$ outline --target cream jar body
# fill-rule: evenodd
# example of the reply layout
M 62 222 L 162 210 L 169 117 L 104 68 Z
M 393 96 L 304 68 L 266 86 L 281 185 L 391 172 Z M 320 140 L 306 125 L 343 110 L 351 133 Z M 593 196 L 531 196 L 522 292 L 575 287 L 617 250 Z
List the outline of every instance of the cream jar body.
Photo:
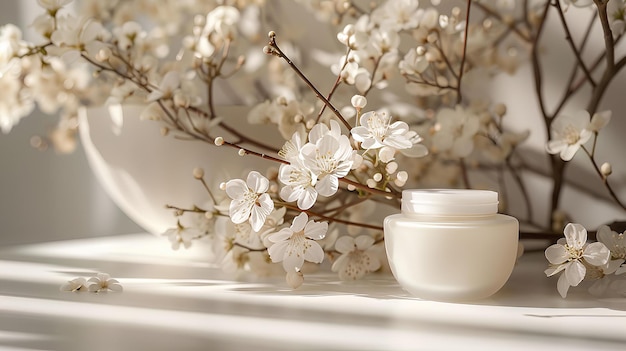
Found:
M 474 300 L 490 296 L 499 290 L 507 281 L 513 269 L 517 253 L 519 225 L 515 218 L 497 213 L 497 193 L 488 191 L 468 190 L 409 190 L 403 192 L 402 213 L 387 217 L 384 222 L 385 244 L 392 272 L 402 287 L 417 297 L 433 300 L 452 301 Z

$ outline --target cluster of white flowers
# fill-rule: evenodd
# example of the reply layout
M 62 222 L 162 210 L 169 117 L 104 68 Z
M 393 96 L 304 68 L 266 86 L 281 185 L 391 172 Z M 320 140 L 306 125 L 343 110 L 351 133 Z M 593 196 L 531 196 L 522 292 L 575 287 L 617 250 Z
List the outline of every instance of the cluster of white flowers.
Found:
M 198 240 L 210 241 L 216 262 L 229 271 L 251 271 L 258 274 L 286 273 L 286 281 L 293 288 L 304 283 L 304 274 L 327 258 L 340 279 L 356 279 L 385 267 L 380 219 L 374 205 L 383 204 L 398 207 L 402 187 L 487 187 L 502 190 L 501 211 L 510 212 L 508 193 L 523 194 L 525 211 L 517 217 L 532 228 L 561 231 L 563 222 L 541 223 L 532 216 L 532 206 L 521 170 L 529 169 L 520 147 L 530 133 L 510 129 L 509 120 L 526 118 L 484 95 L 490 77 L 513 73 L 523 63 L 532 66 L 540 109 L 535 113 L 544 123 L 555 186 L 552 195 L 552 218 L 558 213 L 566 163 L 582 148 L 615 202 L 626 210 L 608 181 L 613 166 L 608 162 L 598 166 L 596 144 L 600 130 L 610 121 L 611 111 L 600 111 L 599 103 L 611 81 L 626 64 L 616 48 L 624 34 L 626 0 L 469 1 L 466 8 L 439 6 L 439 0 L 375 0 L 367 5 L 348 0 L 79 0 L 77 13 L 66 9 L 71 0 L 39 0 L 43 13 L 31 27 L 42 37 L 39 43 L 24 42 L 20 29 L 8 24 L 0 30 L 0 128 L 6 133 L 36 106 L 45 112 L 61 112 L 61 122 L 51 138 L 57 148 L 71 149 L 79 105 L 139 102 L 146 105 L 141 118 L 162 124 L 162 134 L 229 147 L 242 156 L 268 159 L 268 169 L 247 171 L 233 179 L 212 179 L 201 170 L 193 171 L 208 193 L 206 204 L 169 205 L 178 218 L 177 226 L 165 232 L 174 250 Z M 588 274 L 598 276 L 624 271 L 605 258 L 604 242 L 612 254 L 620 253 L 619 244 L 604 242 L 586 245 L 578 226 L 566 227 L 567 241 L 545 251 L 553 267 L 549 273 L 565 272 L 558 282 L 562 296 Z M 546 18 L 562 18 L 562 28 L 577 60 L 562 100 L 547 105 L 543 92 L 540 41 Z M 565 12 L 595 6 L 597 27 L 588 33 L 604 33 L 605 50 L 593 64 L 582 44 L 573 42 Z M 334 30 L 329 40 L 337 49 L 313 49 L 282 6 L 304 6 Z M 258 135 L 232 126 L 230 117 L 217 114 L 218 94 L 222 100 L 251 106 L 247 118 L 250 123 L 275 125 L 284 141 L 257 140 Z M 571 112 L 571 99 L 592 91 L 587 110 Z M 322 93 L 318 78 L 336 82 Z M 271 30 L 268 43 L 262 33 Z
M 96 275 L 88 279 L 81 277 L 73 279 L 67 282 L 60 287 L 60 291 L 73 292 L 78 292 L 87 291 L 95 293 L 105 293 L 110 291 L 117 292 L 122 292 L 123 288 L 119 281 L 110 277 L 110 275 L 106 273 L 97 273 Z
M 576 287 L 585 279 L 595 281 L 589 288 L 589 292 L 595 295 L 602 295 L 611 290 L 624 294 L 624 281 L 613 281 L 612 277 L 626 273 L 626 267 L 624 263 L 626 259 L 626 237 L 623 233 L 619 234 L 613 231 L 607 226 L 600 227 L 597 233 L 597 242 L 587 243 L 587 230 L 580 224 L 569 223 L 564 230 L 565 238 L 559 239 L 559 241 L 545 250 L 545 255 L 551 265 L 544 273 L 549 277 L 561 272 L 557 284 L 557 289 L 560 295 L 565 298 L 570 287 Z

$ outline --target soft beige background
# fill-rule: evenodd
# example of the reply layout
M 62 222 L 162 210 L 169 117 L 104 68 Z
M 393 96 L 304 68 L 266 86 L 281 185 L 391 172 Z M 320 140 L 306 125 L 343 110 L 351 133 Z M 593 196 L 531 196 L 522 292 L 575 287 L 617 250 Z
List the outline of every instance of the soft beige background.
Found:
M 33 135 L 46 133 L 46 126 L 54 126 L 55 118 L 36 113 L 24 119 L 7 135 L 0 134 L 0 245 L 105 235 L 133 233 L 143 231 L 116 208 L 96 181 L 87 164 L 82 150 L 80 146 L 75 153 L 68 155 L 58 155 L 53 151 L 41 152 L 30 147 L 30 139 Z M 9 23 L 19 24 L 24 29 L 40 11 L 35 0 L 1 0 L 0 5 L 0 26 Z

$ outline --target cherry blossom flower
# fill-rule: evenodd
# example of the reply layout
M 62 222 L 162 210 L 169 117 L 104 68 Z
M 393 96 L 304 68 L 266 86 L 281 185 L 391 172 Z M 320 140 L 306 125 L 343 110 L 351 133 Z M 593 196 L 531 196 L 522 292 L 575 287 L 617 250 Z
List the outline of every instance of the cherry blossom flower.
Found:
M 175 92 L 180 86 L 180 74 L 175 71 L 168 71 L 165 75 L 159 85 L 158 89 L 153 90 L 146 98 L 148 102 L 152 102 L 160 99 L 164 99 L 173 98 Z
M 324 251 L 316 241 L 324 238 L 328 229 L 328 222 L 321 222 L 309 221 L 307 213 L 303 212 L 293 219 L 292 225 L 288 228 L 284 228 L 268 237 L 269 241 L 274 243 L 268 250 L 272 262 L 282 262 L 286 272 L 291 272 L 300 271 L 305 260 L 314 263 L 321 263 L 324 258 Z
M 564 271 L 560 276 L 557 283 L 557 289 L 561 296 L 565 299 L 570 286 L 577 286 L 584 278 L 587 270 L 585 264 L 596 266 L 600 266 L 604 265 L 608 262 L 610 255 L 609 249 L 602 242 L 595 242 L 587 245 L 587 231 L 582 225 L 570 223 L 564 228 L 565 239 L 560 239 L 557 244 L 552 245 L 545 250 L 545 256 L 552 266 L 544 271 L 548 277 Z
M 50 12 L 55 12 L 57 11 L 64 6 L 72 2 L 72 0 L 37 0 L 38 4 Z
M 59 26 L 51 35 L 51 40 L 54 45 L 64 51 L 63 58 L 65 62 L 71 63 L 78 59 L 83 52 L 92 58 L 96 57 L 100 50 L 107 47 L 98 39 L 108 36 L 108 32 L 104 28 L 101 23 L 85 17 L 75 18 L 72 16 L 58 18 Z
M 339 178 L 345 177 L 351 169 L 353 163 L 354 151 L 351 146 L 348 137 L 340 134 L 340 126 L 336 121 L 332 120 L 330 130 L 325 124 L 319 124 L 313 127 L 309 134 L 309 142 L 302 147 L 301 153 L 303 165 L 309 169 L 316 179 L 314 181 L 316 191 L 323 196 L 331 196 L 335 194 L 338 189 Z
M 218 6 L 207 14 L 205 25 L 197 39 L 197 42 L 195 47 L 196 53 L 203 57 L 207 58 L 213 55 L 216 49 L 215 45 L 218 45 L 220 41 L 227 39 L 233 39 L 236 34 L 236 25 L 240 17 L 239 9 L 231 6 Z
M 607 125 L 610 121 L 612 113 L 612 111 L 608 110 L 604 111 L 598 112 L 592 116 L 591 121 L 587 127 L 586 129 L 587 129 L 592 132 L 596 132 L 596 133 Z
M 144 31 L 139 23 L 132 21 L 126 21 L 122 26 L 113 28 L 113 33 L 116 38 L 118 43 L 118 47 L 123 50 L 127 50 L 131 48 L 134 44 L 139 46 L 147 37 L 147 33 Z
M 168 229 L 162 235 L 167 236 L 173 250 L 179 250 L 181 243 L 185 249 L 190 248 L 192 244 L 192 240 L 203 236 L 202 231 L 196 228 L 192 227 L 186 227 L 178 223 L 177 227 Z
M 112 291 L 117 292 L 121 292 L 123 289 L 122 285 L 120 284 L 118 280 L 111 278 L 109 274 L 105 273 L 98 273 L 97 275 L 91 278 L 87 282 L 89 283 L 88 288 L 89 291 L 98 293 Z
M 376 271 L 381 267 L 381 263 L 374 249 L 375 239 L 369 235 L 361 235 L 355 238 L 348 236 L 343 236 L 338 239 L 335 244 L 335 249 L 341 254 L 332 265 L 331 270 L 338 273 L 340 280 L 356 280 L 361 278 L 367 273 Z
M 87 290 L 87 282 L 85 278 L 79 277 L 78 277 L 67 282 L 60 287 L 60 291 L 74 292 Z
M 409 30 L 417 27 L 420 19 L 422 10 L 418 10 L 418 0 L 390 0 L 383 3 L 384 4 L 372 13 L 373 21 L 380 23 L 381 26 L 388 27 L 394 31 Z
M 318 197 L 318 193 L 315 187 L 315 183 L 313 175 L 310 170 L 303 165 L 298 159 L 296 161 L 288 165 L 284 164 L 279 167 L 279 180 L 285 185 L 280 192 L 280 197 L 284 200 L 290 202 L 296 201 L 298 208 L 305 210 L 310 209 L 315 203 Z
M 424 56 L 424 51 L 425 51 L 423 47 L 419 47 L 410 51 L 404 56 L 403 60 L 399 62 L 399 69 L 402 74 L 414 75 L 423 73 L 429 66 L 430 64 L 425 55 Z
M 266 192 L 269 188 L 269 180 L 256 171 L 251 171 L 248 176 L 246 182 L 240 179 L 229 180 L 226 184 L 226 192 L 232 200 L 229 207 L 229 215 L 233 223 L 238 224 L 249 220 L 253 230 L 258 231 L 262 228 L 267 216 L 271 213 L 274 208 L 274 204 L 270 196 Z
M 597 237 L 598 241 L 604 244 L 610 251 L 612 259 L 619 260 L 626 261 L 626 232 L 619 234 L 613 231 L 608 227 L 608 226 L 604 225 L 599 227 L 597 233 Z M 621 274 L 626 273 L 626 264 L 621 266 L 617 267 L 614 273 L 617 275 Z
M 453 156 L 461 158 L 469 156 L 474 148 L 474 143 L 473 139 L 479 130 L 480 126 L 480 120 L 476 115 L 468 111 L 457 105 L 455 109 L 445 108 L 440 109 L 436 116 L 437 122 L 436 128 L 437 132 L 433 135 L 432 142 L 432 146 L 438 151 L 450 151 Z
M 588 129 L 590 118 L 589 113 L 583 109 L 570 115 L 560 115 L 556 117 L 551 126 L 551 138 L 546 147 L 546 151 L 551 154 L 559 154 L 562 161 L 570 161 L 574 156 L 582 145 L 588 141 L 592 137 L 592 132 Z
M 601 266 L 589 266 L 585 277 L 586 279 L 595 280 L 595 282 L 590 286 L 588 290 L 592 295 L 597 296 L 603 296 L 609 289 L 613 280 L 611 278 L 613 274 L 615 274 L 617 270 L 624 261 L 623 259 L 618 259 L 614 260 L 610 260 L 605 264 Z
M 361 142 L 361 147 L 367 150 L 372 149 L 381 149 L 381 155 L 389 154 L 393 155 L 396 150 L 406 151 L 408 156 L 420 157 L 425 155 L 429 152 L 425 146 L 418 144 L 421 140 L 417 133 L 410 131 L 407 123 L 402 121 L 391 122 L 391 116 L 385 112 L 370 111 L 362 115 L 360 119 L 360 125 L 351 130 L 352 135 L 355 140 Z M 382 158 L 388 163 L 394 156 Z M 413 148 L 412 152 L 407 152 Z

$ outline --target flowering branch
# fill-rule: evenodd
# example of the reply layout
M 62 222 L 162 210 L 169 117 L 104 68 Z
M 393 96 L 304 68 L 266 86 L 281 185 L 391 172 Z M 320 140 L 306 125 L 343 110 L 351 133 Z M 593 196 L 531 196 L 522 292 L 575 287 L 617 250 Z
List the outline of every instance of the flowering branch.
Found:
M 274 55 L 283 59 L 287 62 L 289 66 L 306 84 L 315 94 L 334 114 L 344 125 L 348 130 L 352 128 L 350 125 L 341 114 L 337 108 L 325 97 L 321 93 L 293 62 L 279 47 L 276 42 L 276 33 L 272 31 L 268 35 L 270 40 L 268 46 L 264 47 L 264 52 L 270 55 Z

